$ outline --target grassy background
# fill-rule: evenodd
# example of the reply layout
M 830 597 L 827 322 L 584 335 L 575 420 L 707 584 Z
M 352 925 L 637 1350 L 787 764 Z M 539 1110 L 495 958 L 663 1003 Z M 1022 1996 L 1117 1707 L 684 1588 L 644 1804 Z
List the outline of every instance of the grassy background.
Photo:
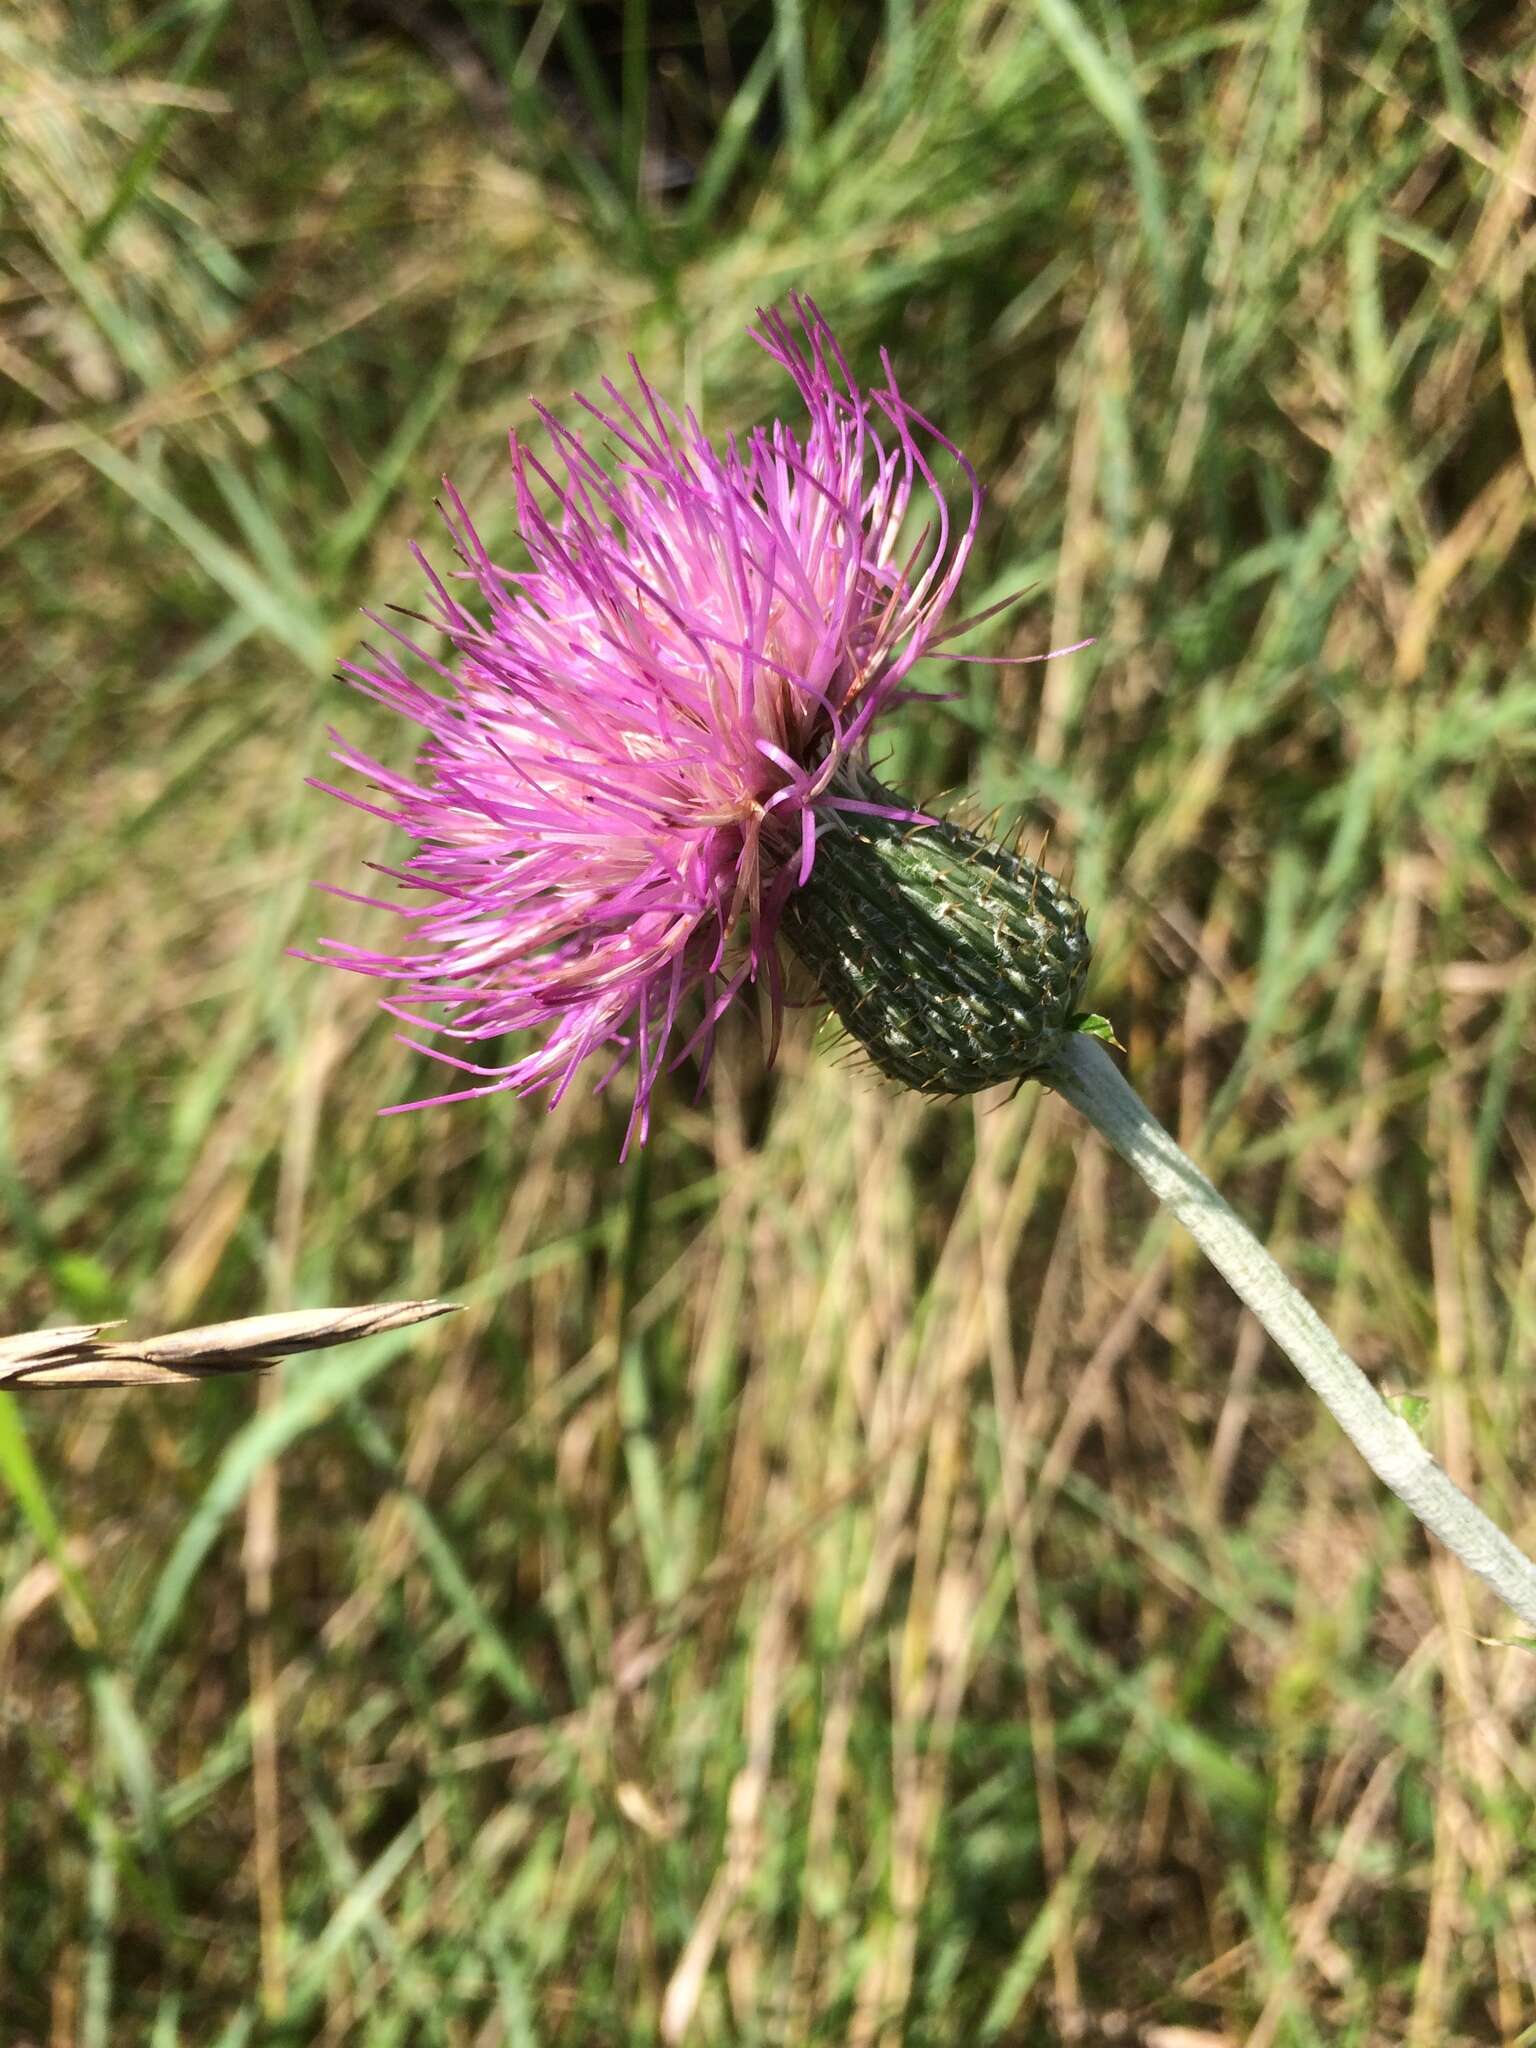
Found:
M 768 1078 L 749 1030 L 729 1036 L 708 1099 L 670 1092 L 650 1152 L 619 1168 L 625 1103 L 493 1104 L 375 1122 L 424 1079 L 359 984 L 284 953 L 368 919 L 309 892 L 382 851 L 369 823 L 304 790 L 333 718 L 402 760 L 409 739 L 327 680 L 367 601 L 418 599 L 406 551 L 445 468 L 496 526 L 506 424 L 639 352 L 658 384 L 737 426 L 783 395 L 740 333 L 756 302 L 810 287 L 864 369 L 887 343 L 909 392 L 970 449 L 991 488 L 967 608 L 1031 582 L 1038 601 L 992 629 L 992 652 L 1099 638 L 1070 663 L 932 672 L 963 695 L 902 719 L 890 772 L 924 797 L 947 787 L 1049 844 L 1093 912 L 1096 1005 L 1116 1020 L 1136 1083 L 1240 1203 L 1383 1383 L 1425 1396 L 1434 1446 L 1529 1548 L 1536 1540 L 1536 862 L 1536 379 L 1531 342 L 1536 72 L 1516 11 L 1480 6 L 1026 0 L 613 0 L 609 3 L 33 0 L 0 20 L 5 200 L 0 346 L 5 921 L 0 1273 L 9 1325 L 122 1314 L 169 1325 L 288 1304 L 446 1291 L 472 1304 L 452 1325 L 189 1395 L 0 1401 L 0 2034 L 7 2044 L 823 2043 L 1454 2044 L 1536 2039 L 1536 1657 L 1492 1641 L 1502 1616 L 1406 1524 L 1219 1286 L 1052 1098 L 928 1105 L 827 1060 L 804 1016 Z

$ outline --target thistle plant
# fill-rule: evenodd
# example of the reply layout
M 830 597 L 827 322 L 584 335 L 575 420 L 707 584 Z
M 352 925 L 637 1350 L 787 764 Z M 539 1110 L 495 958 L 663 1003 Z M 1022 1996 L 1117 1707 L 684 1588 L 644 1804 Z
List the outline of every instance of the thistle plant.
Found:
M 399 828 L 415 843 L 392 876 L 405 900 L 356 899 L 395 913 L 405 937 L 393 952 L 327 939 L 320 957 L 393 986 L 381 1007 L 446 1043 L 407 1041 L 470 1078 L 434 1103 L 508 1090 L 559 1100 L 585 1068 L 603 1089 L 626 1066 L 634 1072 L 627 1144 L 645 1139 L 659 1077 L 693 1057 L 703 1086 L 716 1024 L 754 990 L 767 1007 L 771 1060 L 785 1000 L 781 947 L 798 957 L 845 1028 L 886 1076 L 927 1093 L 954 1094 L 1035 1078 L 1079 1109 L 1172 1211 L 1324 1402 L 1385 1485 L 1535 1628 L 1536 1567 L 1465 1497 L 1347 1355 L 1268 1254 L 1122 1078 L 1101 1041 L 1109 1027 L 1077 1009 L 1091 958 L 1084 911 L 1046 871 L 878 784 L 867 755 L 876 719 L 913 692 L 912 669 L 976 621 L 944 622 L 977 531 L 982 490 L 964 454 L 902 397 L 886 356 L 881 384 L 861 390 L 815 306 L 792 298 L 791 317 L 763 312 L 754 337 L 791 377 L 806 416 L 716 444 L 661 401 L 632 362 L 634 398 L 605 381 L 600 402 L 577 396 L 598 435 L 588 440 L 540 407 L 550 458 L 513 433 L 511 456 L 524 569 L 494 561 L 451 485 L 442 509 L 459 565 L 448 581 L 418 551 L 447 658 L 374 613 L 389 643 L 346 674 L 426 734 L 412 772 L 391 768 L 337 737 L 336 757 L 375 792 L 331 791 Z M 501 1064 L 466 1051 L 531 1029 L 540 1042 Z M 959 476 L 959 515 L 939 472 Z M 449 583 L 474 586 L 478 611 Z

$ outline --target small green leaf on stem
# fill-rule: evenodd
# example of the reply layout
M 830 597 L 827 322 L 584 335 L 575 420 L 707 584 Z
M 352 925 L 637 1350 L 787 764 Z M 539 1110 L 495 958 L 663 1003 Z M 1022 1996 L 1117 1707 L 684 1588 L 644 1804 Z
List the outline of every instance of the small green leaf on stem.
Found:
M 1092 1036 L 1122 1052 L 1125 1050 L 1116 1037 L 1113 1027 L 1107 1018 L 1095 1013 L 1080 1012 L 1072 1016 L 1067 1027 L 1070 1031 Z
M 1419 1437 L 1423 1436 L 1430 1412 L 1430 1401 L 1424 1396 L 1404 1393 L 1386 1396 L 1386 1403 L 1390 1410 L 1408 1425 Z

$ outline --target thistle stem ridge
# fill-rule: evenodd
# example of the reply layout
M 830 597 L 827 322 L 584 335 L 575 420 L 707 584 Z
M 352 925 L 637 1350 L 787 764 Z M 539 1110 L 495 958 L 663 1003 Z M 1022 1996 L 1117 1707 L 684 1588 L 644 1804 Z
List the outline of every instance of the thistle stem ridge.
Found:
M 1393 1411 L 1264 1247 L 1128 1084 L 1101 1043 L 1078 1032 L 1067 1039 L 1040 1077 L 1084 1116 L 1177 1218 L 1323 1403 L 1377 1476 L 1462 1563 L 1482 1578 L 1526 1624 L 1536 1629 L 1536 1565 L 1467 1497 L 1421 1443 L 1411 1427 Z

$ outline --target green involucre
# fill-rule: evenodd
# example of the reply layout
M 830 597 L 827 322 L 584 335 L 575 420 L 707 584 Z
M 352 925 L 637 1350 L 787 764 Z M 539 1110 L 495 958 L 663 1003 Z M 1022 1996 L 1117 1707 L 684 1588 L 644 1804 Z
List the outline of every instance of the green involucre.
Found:
M 1048 1064 L 1075 1023 L 1076 1004 L 1092 954 L 1082 908 L 1046 870 L 951 822 L 926 826 L 840 810 L 828 818 L 811 879 L 790 897 L 782 929 L 841 1021 L 885 1075 L 926 1093 L 961 1094 L 1027 1076 Z M 863 784 L 860 797 L 897 804 L 886 791 Z

